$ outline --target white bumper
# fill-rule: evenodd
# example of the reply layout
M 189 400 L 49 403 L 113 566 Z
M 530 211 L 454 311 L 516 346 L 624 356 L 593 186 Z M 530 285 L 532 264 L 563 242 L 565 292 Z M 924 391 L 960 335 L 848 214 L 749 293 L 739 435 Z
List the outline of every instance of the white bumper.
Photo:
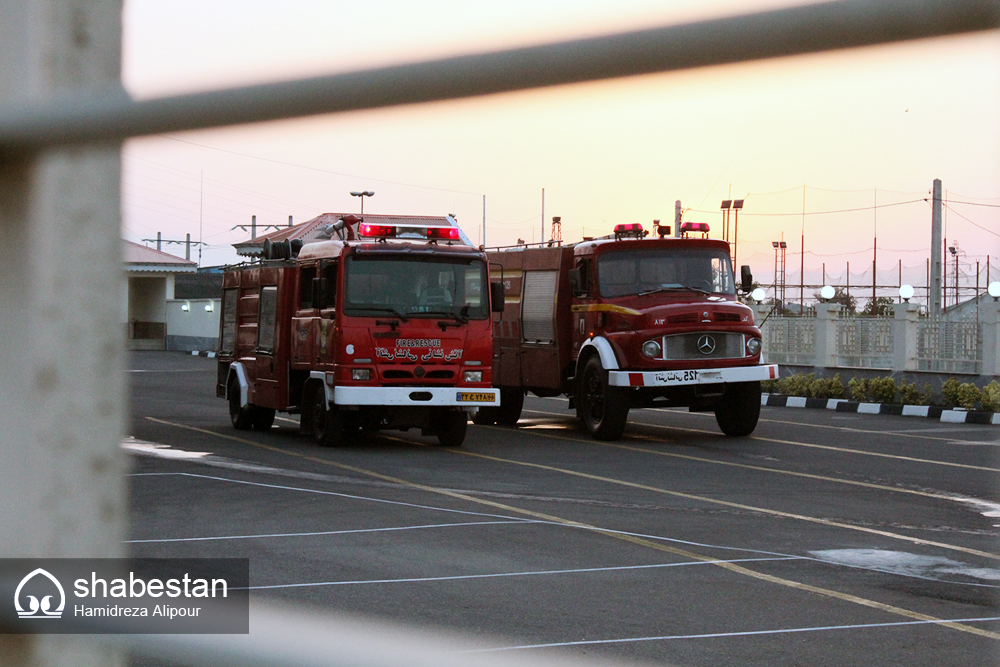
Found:
M 465 389 L 450 387 L 353 387 L 337 386 L 333 388 L 333 402 L 341 406 L 446 406 L 469 408 L 496 406 L 500 405 L 499 390 L 490 388 L 477 388 Z
M 778 365 L 773 364 L 727 368 L 637 372 L 609 370 L 609 382 L 610 386 L 631 387 L 660 387 L 686 385 L 724 383 L 774 379 L 778 378 Z

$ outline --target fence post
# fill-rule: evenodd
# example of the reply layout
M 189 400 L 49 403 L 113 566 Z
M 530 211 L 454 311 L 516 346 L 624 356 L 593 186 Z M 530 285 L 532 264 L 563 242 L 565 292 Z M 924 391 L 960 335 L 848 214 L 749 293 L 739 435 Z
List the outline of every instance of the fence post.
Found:
M 918 325 L 918 319 L 919 305 L 908 302 L 901 304 L 893 304 L 892 336 L 893 340 L 893 371 L 909 371 L 918 369 L 917 351 Z
M 123 555 L 128 509 L 125 476 L 127 461 L 119 445 L 125 422 L 124 348 L 120 294 L 123 282 L 120 231 L 119 145 L 110 144 L 3 153 L 0 159 L 0 409 L 0 557 L 114 557 Z M 121 0 L 98 0 L 68 3 L 57 0 L 6 0 L 0 23 L 0 105 L 14 107 L 71 92 L 102 91 L 121 94 L 119 79 Z M 55 635 L 0 635 L 0 662 L 13 666 L 123 665 L 123 650 L 72 637 Z
M 995 299 L 991 301 L 984 301 L 980 307 L 982 330 L 982 341 L 983 345 L 982 356 L 982 374 L 988 376 L 995 376 L 1000 375 L 1000 303 Z
M 762 339 L 762 348 L 761 363 L 771 363 L 769 358 L 770 352 L 769 348 L 770 344 L 767 330 L 769 325 L 765 322 L 773 306 L 762 304 L 756 304 L 751 307 L 754 313 L 754 323 L 761 329 Z
M 814 349 L 815 360 L 813 365 L 818 368 L 829 368 L 838 366 L 837 341 L 837 322 L 839 318 L 840 303 L 825 302 L 816 304 L 816 313 Z

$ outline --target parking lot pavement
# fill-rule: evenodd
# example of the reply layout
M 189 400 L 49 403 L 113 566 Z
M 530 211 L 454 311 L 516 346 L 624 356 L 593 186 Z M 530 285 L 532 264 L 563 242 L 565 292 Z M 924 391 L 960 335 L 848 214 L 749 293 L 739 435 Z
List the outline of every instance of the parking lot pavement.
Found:
M 556 651 L 684 665 L 994 664 L 1000 640 L 997 457 L 1000 436 L 993 427 L 813 410 L 765 408 L 754 436 L 731 439 L 721 435 L 711 415 L 664 410 L 635 410 L 622 441 L 598 444 L 580 430 L 563 400 L 527 398 L 523 420 L 514 428 L 471 426 L 465 447 L 450 450 L 414 433 L 387 432 L 335 449 L 320 449 L 298 435 L 295 416 L 281 416 L 268 434 L 232 430 L 223 400 L 214 397 L 214 360 L 160 354 L 133 357 L 133 416 L 127 449 L 133 459 L 131 550 L 138 556 L 248 556 L 254 595 L 471 634 L 498 650 Z

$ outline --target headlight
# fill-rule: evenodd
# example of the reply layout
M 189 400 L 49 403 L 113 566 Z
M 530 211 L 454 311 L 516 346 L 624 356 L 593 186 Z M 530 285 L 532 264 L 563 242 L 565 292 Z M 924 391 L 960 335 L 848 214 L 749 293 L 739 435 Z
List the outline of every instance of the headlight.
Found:
M 475 383 L 482 382 L 482 371 L 464 371 L 463 376 L 464 382 Z
M 364 368 L 356 368 L 351 370 L 351 374 L 352 380 L 359 381 L 366 381 L 370 380 L 371 374 L 370 369 Z
M 655 340 L 651 340 L 644 343 L 641 348 L 641 351 L 644 356 L 651 358 L 658 358 L 661 353 L 661 347 L 659 342 Z
M 760 352 L 761 348 L 761 339 L 755 338 L 749 338 L 746 344 L 746 348 L 747 352 L 750 356 L 756 356 Z

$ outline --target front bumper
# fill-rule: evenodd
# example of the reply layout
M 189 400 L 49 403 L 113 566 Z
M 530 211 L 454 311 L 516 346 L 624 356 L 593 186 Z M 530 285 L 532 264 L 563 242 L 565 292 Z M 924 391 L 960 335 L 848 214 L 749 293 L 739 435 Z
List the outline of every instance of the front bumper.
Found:
M 659 387 L 743 382 L 774 379 L 778 378 L 778 366 L 775 364 L 722 368 L 638 372 L 609 370 L 609 385 L 623 387 Z
M 337 386 L 333 388 L 333 402 L 340 406 L 409 406 L 413 407 L 442 406 L 469 408 L 497 406 L 500 404 L 499 390 L 490 388 L 420 387 L 363 387 Z

